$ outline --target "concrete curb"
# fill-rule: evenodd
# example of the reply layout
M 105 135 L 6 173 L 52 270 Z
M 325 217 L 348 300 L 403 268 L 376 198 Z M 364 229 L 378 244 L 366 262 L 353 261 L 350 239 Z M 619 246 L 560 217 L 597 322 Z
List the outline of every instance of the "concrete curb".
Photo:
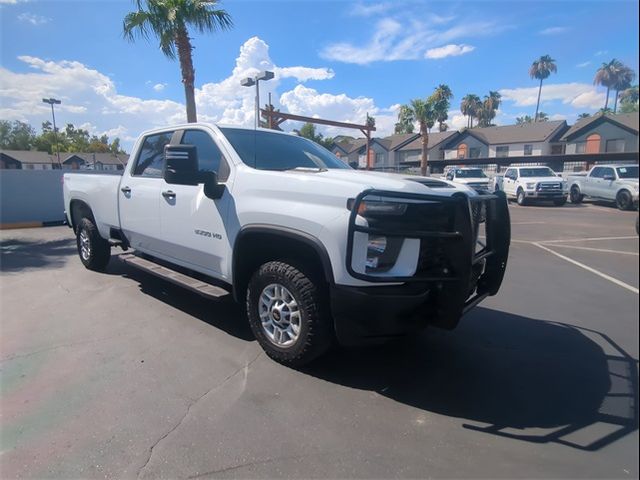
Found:
M 52 226 L 59 226 L 64 225 L 67 223 L 63 220 L 59 221 L 37 222 L 24 222 L 6 223 L 0 224 L 0 230 L 20 229 L 33 228 L 38 228 Z

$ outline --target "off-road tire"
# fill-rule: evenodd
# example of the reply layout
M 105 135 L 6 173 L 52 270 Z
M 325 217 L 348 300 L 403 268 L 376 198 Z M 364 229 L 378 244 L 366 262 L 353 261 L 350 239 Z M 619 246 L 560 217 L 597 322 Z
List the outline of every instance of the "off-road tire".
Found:
M 323 285 L 318 280 L 315 284 L 310 277 L 297 268 L 287 263 L 280 261 L 272 261 L 262 265 L 252 276 L 247 290 L 246 305 L 248 319 L 252 330 L 256 338 L 267 355 L 277 362 L 290 367 L 300 367 L 310 362 L 327 351 L 333 343 L 333 335 L 332 324 L 328 306 L 328 296 Z M 259 303 L 260 297 L 265 287 L 274 283 L 284 286 L 293 296 L 301 313 L 300 332 L 294 344 L 286 347 L 277 346 L 268 338 L 262 325 L 259 312 Z
M 95 271 L 104 271 L 109 262 L 111 254 L 111 249 L 109 243 L 104 239 L 100 235 L 97 228 L 89 218 L 84 217 L 79 223 L 76 229 L 76 240 L 78 252 L 81 261 L 87 269 Z
M 571 187 L 570 194 L 570 202 L 574 204 L 578 204 L 582 202 L 584 198 L 584 195 L 582 195 L 578 186 L 575 185 Z
M 632 196 L 630 192 L 626 190 L 621 190 L 616 196 L 616 205 L 619 210 L 630 210 L 633 206 L 633 200 Z
M 516 198 L 517 204 L 521 206 L 526 206 L 528 202 L 526 196 L 526 194 L 522 188 L 521 188 L 517 190 Z

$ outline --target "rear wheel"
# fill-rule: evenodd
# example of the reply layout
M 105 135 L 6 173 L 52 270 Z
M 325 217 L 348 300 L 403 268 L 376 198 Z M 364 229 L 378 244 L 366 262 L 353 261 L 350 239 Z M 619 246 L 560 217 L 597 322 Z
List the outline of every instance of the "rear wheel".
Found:
M 527 203 L 526 195 L 523 189 L 518 189 L 517 194 L 516 200 L 518 205 L 523 206 L 525 206 Z
M 571 203 L 576 204 L 578 204 L 582 202 L 584 198 L 584 195 L 582 195 L 578 186 L 575 185 L 571 187 L 570 194 L 570 199 Z
M 96 271 L 103 271 L 109 262 L 110 258 L 110 246 L 108 242 L 101 237 L 95 225 L 90 219 L 85 217 L 80 222 L 76 231 L 76 236 L 78 252 L 82 263 L 88 269 Z
M 328 350 L 332 343 L 332 332 L 327 299 L 322 287 L 316 284 L 304 273 L 296 267 L 280 261 L 272 261 L 261 266 L 251 279 L 247 293 L 247 315 L 254 335 L 266 353 L 273 359 L 287 366 L 298 367 L 308 363 Z
M 630 210 L 633 205 L 633 201 L 630 192 L 626 190 L 623 190 L 617 193 L 616 200 L 616 205 L 618 209 L 623 210 Z

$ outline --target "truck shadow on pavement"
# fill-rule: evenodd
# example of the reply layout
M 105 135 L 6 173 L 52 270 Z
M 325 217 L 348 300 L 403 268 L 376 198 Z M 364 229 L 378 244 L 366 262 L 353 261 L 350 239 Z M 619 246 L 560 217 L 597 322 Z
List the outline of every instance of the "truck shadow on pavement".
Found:
M 354 388 L 369 390 L 428 412 L 464 419 L 463 428 L 507 438 L 536 443 L 553 443 L 587 451 L 599 450 L 638 429 L 638 362 L 604 335 L 594 331 L 547 321 L 538 320 L 478 307 L 464 319 L 456 331 L 448 332 L 431 329 L 413 338 L 376 348 L 337 351 L 318 360 L 302 371 L 324 380 Z
M 247 341 L 255 340 L 244 313 L 244 307 L 234 302 L 231 295 L 217 300 L 211 300 L 145 272 L 129 266 L 113 256 L 105 273 L 112 275 L 116 275 L 131 279 L 138 283 L 140 291 L 157 299 L 237 338 Z
M 0 272 L 19 272 L 28 269 L 45 268 L 60 268 L 64 266 L 68 257 L 76 253 L 76 247 L 75 238 L 67 238 L 42 242 L 23 239 L 8 239 L 0 242 Z

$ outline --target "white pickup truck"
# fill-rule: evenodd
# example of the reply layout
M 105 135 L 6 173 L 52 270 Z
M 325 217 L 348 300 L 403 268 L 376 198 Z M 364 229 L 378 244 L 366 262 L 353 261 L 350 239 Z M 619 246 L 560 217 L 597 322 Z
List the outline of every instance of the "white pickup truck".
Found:
M 507 198 L 515 198 L 518 204 L 523 206 L 533 201 L 548 200 L 552 201 L 557 207 L 566 204 L 568 195 L 567 182 L 547 166 L 529 166 L 525 167 L 511 166 L 505 171 L 500 187 L 500 183 L 496 178 L 495 189 L 499 188 L 506 194 Z
M 585 197 L 614 202 L 620 210 L 628 210 L 638 206 L 638 188 L 639 184 L 638 175 L 638 165 L 596 165 L 588 173 L 567 176 L 570 187 L 570 199 L 572 203 L 581 203 Z
M 446 179 L 454 183 L 464 185 L 477 190 L 487 191 L 489 188 L 490 180 L 481 168 L 461 167 L 455 167 L 447 170 L 445 174 Z
M 80 259 L 88 269 L 106 269 L 112 245 L 135 252 L 118 255 L 124 261 L 211 298 L 232 293 L 236 301 L 245 303 L 250 326 L 262 347 L 276 361 L 293 366 L 301 365 L 326 352 L 336 338 L 343 346 L 375 341 L 406 334 L 429 325 L 453 329 L 463 314 L 483 299 L 498 292 L 506 266 L 510 241 L 510 221 L 504 194 L 481 195 L 468 188 L 425 177 L 355 171 L 325 149 L 304 138 L 272 131 L 224 127 L 198 123 L 147 131 L 137 141 L 122 176 L 72 173 L 64 174 L 64 198 L 67 218 L 76 235 Z

